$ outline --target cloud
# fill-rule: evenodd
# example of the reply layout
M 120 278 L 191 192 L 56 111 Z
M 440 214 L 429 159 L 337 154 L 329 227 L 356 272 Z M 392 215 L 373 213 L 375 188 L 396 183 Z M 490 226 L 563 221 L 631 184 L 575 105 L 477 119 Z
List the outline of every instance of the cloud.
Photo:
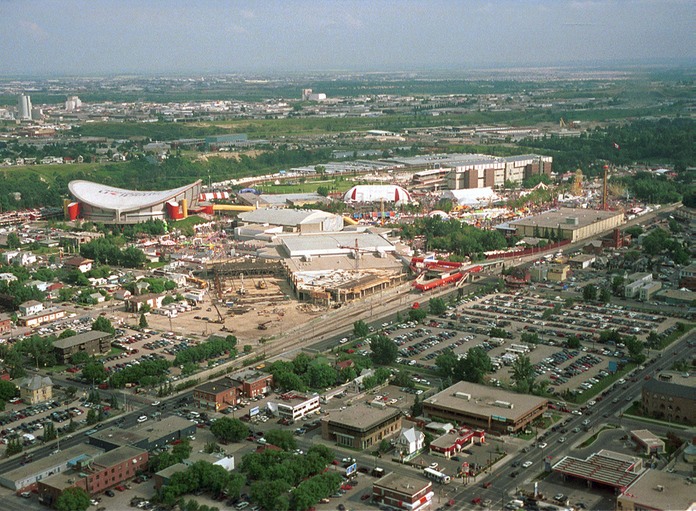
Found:
M 26 21 L 20 21 L 19 24 L 20 29 L 27 35 L 37 40 L 46 40 L 49 38 L 48 34 L 41 26 L 34 22 Z

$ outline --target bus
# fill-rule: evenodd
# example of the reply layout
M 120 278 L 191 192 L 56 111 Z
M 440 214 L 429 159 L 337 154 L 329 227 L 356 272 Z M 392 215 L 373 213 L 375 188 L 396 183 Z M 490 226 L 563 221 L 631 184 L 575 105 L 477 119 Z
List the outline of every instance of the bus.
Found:
M 436 470 L 428 467 L 423 470 L 423 473 L 425 477 L 433 481 L 437 482 L 441 484 L 449 484 L 451 480 L 450 476 Z

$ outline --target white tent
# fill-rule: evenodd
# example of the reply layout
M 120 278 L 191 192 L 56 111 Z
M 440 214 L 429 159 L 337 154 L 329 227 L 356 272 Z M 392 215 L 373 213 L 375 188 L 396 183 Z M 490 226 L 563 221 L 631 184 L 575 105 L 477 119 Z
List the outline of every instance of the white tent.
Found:
M 498 196 L 491 187 L 485 187 L 483 188 L 448 190 L 441 193 L 441 198 L 451 200 L 456 204 L 460 206 L 478 206 L 485 205 L 500 198 Z

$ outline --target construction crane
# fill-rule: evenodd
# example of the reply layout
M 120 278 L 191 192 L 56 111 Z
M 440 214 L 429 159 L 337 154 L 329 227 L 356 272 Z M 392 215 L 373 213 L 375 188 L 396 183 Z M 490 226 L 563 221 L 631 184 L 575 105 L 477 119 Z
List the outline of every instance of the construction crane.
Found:
M 359 261 L 361 257 L 361 253 L 370 253 L 373 251 L 368 249 L 363 249 L 359 247 L 358 239 L 356 237 L 354 246 L 342 245 L 338 244 L 338 248 L 351 250 L 355 261 L 355 271 L 359 270 Z
M 601 206 L 601 210 L 606 211 L 608 208 L 608 178 L 609 166 L 604 164 L 603 171 L 604 169 L 603 178 L 602 201 Z
M 240 273 L 240 286 L 237 292 L 240 295 L 246 295 L 247 291 L 244 285 L 244 274 L 242 273 Z
M 583 175 L 582 171 L 579 167 L 575 173 L 573 185 L 572 192 L 574 196 L 578 196 L 582 195 L 583 189 Z

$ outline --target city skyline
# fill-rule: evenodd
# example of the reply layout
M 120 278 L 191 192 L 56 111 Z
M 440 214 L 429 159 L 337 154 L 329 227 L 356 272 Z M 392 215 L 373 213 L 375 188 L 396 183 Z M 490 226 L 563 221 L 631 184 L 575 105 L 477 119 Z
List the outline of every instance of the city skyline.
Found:
M 0 0 L 0 15 L 5 21 L 0 38 L 0 76 L 94 75 L 127 73 L 146 74 L 383 71 L 453 71 L 479 67 L 508 67 L 578 65 L 605 67 L 620 64 L 671 64 L 691 66 L 696 59 L 695 3 L 685 0 L 558 0 L 511 0 L 454 2 L 450 0 L 387 2 L 376 5 L 362 0 L 349 0 L 344 2 L 274 1 L 246 4 L 208 0 L 192 3 L 181 0 L 137 2 L 126 0 L 115 5 L 104 0 L 87 1 L 23 2 L 16 0 Z

